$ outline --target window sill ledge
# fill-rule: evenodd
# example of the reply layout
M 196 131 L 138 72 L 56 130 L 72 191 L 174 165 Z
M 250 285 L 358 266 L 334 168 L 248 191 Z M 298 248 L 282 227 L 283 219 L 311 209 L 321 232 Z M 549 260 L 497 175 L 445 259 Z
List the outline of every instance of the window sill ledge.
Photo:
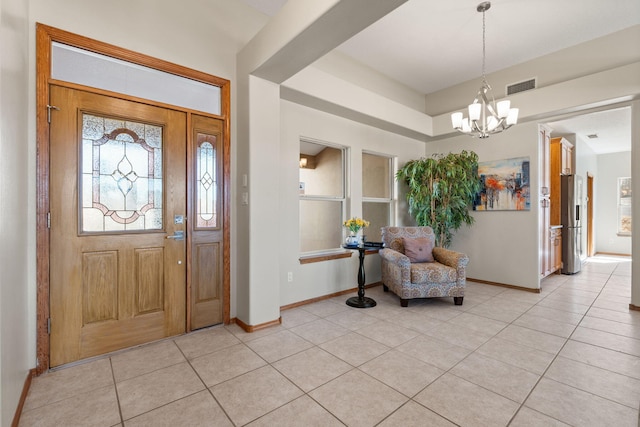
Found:
M 300 264 L 306 264 L 327 261 L 337 259 L 348 258 L 352 256 L 353 252 L 351 251 L 346 251 L 344 252 L 328 253 L 303 256 L 302 255 L 299 259 Z

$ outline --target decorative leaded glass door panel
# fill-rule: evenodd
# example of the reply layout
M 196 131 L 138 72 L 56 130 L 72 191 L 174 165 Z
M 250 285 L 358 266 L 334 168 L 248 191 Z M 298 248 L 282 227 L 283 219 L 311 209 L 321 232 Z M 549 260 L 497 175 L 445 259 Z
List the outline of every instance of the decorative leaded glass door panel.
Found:
M 50 290 L 51 336 L 50 367 L 186 332 L 186 247 L 184 238 L 186 206 L 186 113 L 51 85 L 51 104 L 59 108 L 52 116 L 50 131 Z
M 162 126 L 101 116 L 94 114 L 82 112 L 82 142 L 80 153 L 81 174 L 80 179 L 80 234 L 128 231 L 162 230 L 162 191 L 163 182 L 162 175 L 163 153 Z

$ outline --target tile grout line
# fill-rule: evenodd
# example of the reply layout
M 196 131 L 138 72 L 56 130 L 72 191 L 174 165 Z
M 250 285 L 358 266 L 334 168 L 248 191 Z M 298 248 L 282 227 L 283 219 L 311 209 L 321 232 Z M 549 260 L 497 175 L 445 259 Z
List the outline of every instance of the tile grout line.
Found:
M 116 398 L 120 420 L 121 425 L 124 425 L 124 420 L 121 407 L 117 384 L 115 377 L 112 360 L 110 356 L 109 359 L 109 364 L 111 372 Z
M 175 340 L 172 340 L 174 344 L 183 356 L 191 369 L 201 382 L 205 389 L 216 403 L 225 415 L 230 422 L 235 426 L 236 424 L 232 419 L 223 406 L 218 400 L 197 371 L 192 364 L 190 359 L 186 355 Z M 202 390 L 187 396 L 182 397 L 181 399 L 194 395 L 203 391 Z M 173 403 L 174 402 L 170 402 L 166 404 Z

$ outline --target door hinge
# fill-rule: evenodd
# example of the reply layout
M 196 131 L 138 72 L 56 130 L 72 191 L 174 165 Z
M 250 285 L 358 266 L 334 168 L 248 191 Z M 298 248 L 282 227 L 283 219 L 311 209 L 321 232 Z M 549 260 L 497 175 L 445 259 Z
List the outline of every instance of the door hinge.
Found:
M 48 123 L 51 123 L 51 110 L 54 109 L 58 111 L 61 109 L 57 107 L 52 105 L 48 105 L 46 106 L 47 110 L 47 119 Z
M 48 318 L 47 321 L 47 332 L 50 336 L 51 332 L 51 318 Z
M 51 227 L 51 214 L 49 211 L 47 214 L 47 228 L 50 229 Z

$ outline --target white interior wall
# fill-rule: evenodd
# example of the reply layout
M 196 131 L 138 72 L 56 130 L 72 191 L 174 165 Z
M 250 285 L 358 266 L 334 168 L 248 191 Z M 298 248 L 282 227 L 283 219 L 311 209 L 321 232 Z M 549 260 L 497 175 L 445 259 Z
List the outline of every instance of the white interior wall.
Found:
M 299 142 L 301 137 L 307 137 L 347 147 L 347 181 L 350 189 L 347 201 L 347 217 L 362 216 L 361 206 L 362 194 L 362 151 L 369 151 L 396 157 L 398 163 L 403 164 L 412 159 L 421 157 L 424 153 L 424 143 L 290 102 L 282 100 L 280 104 L 281 111 L 280 172 L 280 188 L 279 227 L 281 231 L 278 241 L 279 254 L 279 264 L 280 302 L 281 306 L 356 287 L 357 283 L 356 279 L 358 264 L 358 258 L 356 250 L 350 258 L 306 264 L 300 264 L 298 217 L 298 172 Z M 368 255 L 365 259 L 366 283 L 372 283 L 380 280 L 380 264 L 378 255 Z M 399 210 L 403 215 L 395 220 L 401 225 L 405 219 L 403 210 Z M 293 272 L 293 282 L 287 282 L 287 272 Z
M 366 158 L 366 165 L 363 165 L 363 193 L 366 197 L 385 198 L 390 197 L 390 192 L 389 177 L 392 172 L 390 163 L 388 157 L 381 156 L 377 154 L 373 154 L 367 153 Z
M 417 91 L 389 78 L 377 71 L 336 50 L 329 53 L 313 63 L 313 67 L 368 90 L 373 91 L 384 97 L 421 112 L 425 112 L 425 96 Z
M 30 0 L 30 10 L 32 25 L 38 22 L 178 64 L 228 79 L 235 76 L 235 55 L 267 21 L 267 17 L 240 1 L 216 0 L 201 1 L 197 0 L 184 0 L 180 2 L 160 2 L 153 0 L 113 0 L 107 3 L 97 0 Z
M 516 126 L 507 131 L 482 140 L 463 135 L 426 144 L 426 156 L 436 153 L 458 153 L 464 150 L 477 152 L 480 162 L 528 156 L 530 159 L 531 209 L 527 211 L 475 211 L 471 213 L 476 222 L 470 227 L 463 225 L 453 238 L 451 248 L 466 253 L 470 260 L 467 269 L 467 277 L 493 282 L 535 289 L 539 288 L 538 221 L 537 196 L 539 189 L 538 124 L 530 122 Z
M 374 122 L 382 128 L 411 136 L 415 135 L 419 136 L 432 135 L 433 129 L 431 117 L 407 105 L 412 103 L 404 101 L 402 103 L 389 98 L 370 89 L 360 86 L 329 73 L 313 64 L 282 83 L 283 89 L 296 93 L 304 94 L 314 102 L 327 106 L 328 112 L 340 115 L 350 114 L 365 123 Z M 288 91 L 283 91 L 285 97 L 289 96 Z M 364 81 L 376 81 L 368 78 Z
M 623 152 L 621 153 L 603 154 L 598 156 L 598 166 L 597 175 L 594 183 L 597 190 L 597 202 L 595 206 L 597 219 L 595 232 L 597 239 L 595 248 L 596 252 L 631 255 L 632 236 L 617 236 L 617 177 L 631 177 L 631 152 Z
M 33 227 L 34 213 L 28 210 L 30 191 L 35 179 L 29 172 L 28 163 L 34 152 L 33 147 L 28 142 L 28 99 L 25 95 L 28 91 L 29 60 L 25 48 L 29 39 L 28 3 L 21 0 L 1 0 L 0 5 L 0 103 L 0 234 L 2 241 L 0 250 L 0 426 L 11 425 L 29 369 L 35 366 L 35 288 L 29 282 L 29 265 L 35 263 L 35 256 L 28 249 L 29 228 Z
M 278 279 L 279 275 L 279 264 L 278 251 L 273 248 L 280 239 L 282 234 L 287 232 L 287 228 L 280 228 L 279 201 L 282 193 L 279 178 L 282 161 L 280 154 L 280 128 L 279 85 L 251 75 L 249 81 L 249 142 L 248 152 L 250 169 L 249 180 L 249 209 L 260 214 L 252 214 L 249 219 L 249 243 L 248 260 L 245 252 L 239 253 L 239 262 L 246 263 L 249 270 L 248 295 L 242 295 L 238 305 L 245 305 L 248 297 L 248 316 L 239 319 L 251 326 L 264 324 L 277 320 L 280 316 Z M 293 166 L 298 166 L 299 150 Z M 292 183 L 298 189 L 297 179 Z
M 329 195 L 335 196 L 341 193 L 342 179 L 342 161 L 340 148 L 327 148 L 319 152 L 315 157 L 315 169 L 299 169 L 300 177 L 300 181 L 305 183 L 305 189 L 307 194 L 324 196 Z

